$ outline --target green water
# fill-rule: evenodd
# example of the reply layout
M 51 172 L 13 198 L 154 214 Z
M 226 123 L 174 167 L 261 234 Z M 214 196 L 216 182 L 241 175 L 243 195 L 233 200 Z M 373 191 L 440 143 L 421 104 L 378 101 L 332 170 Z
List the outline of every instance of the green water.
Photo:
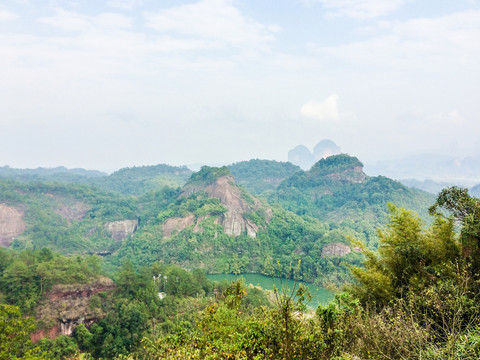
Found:
M 320 304 L 324 305 L 331 301 L 334 297 L 334 293 L 320 286 L 309 283 L 301 282 L 308 287 L 312 296 L 312 301 L 306 304 L 307 306 L 316 309 Z M 272 290 L 274 283 L 272 278 L 261 274 L 252 274 L 241 274 L 237 275 L 238 278 L 243 277 L 246 284 L 251 284 L 255 286 L 259 286 L 266 290 Z M 233 274 L 211 274 L 206 276 L 212 281 L 224 281 L 222 280 L 232 281 L 237 277 Z M 275 286 L 279 289 L 282 285 L 286 285 L 290 290 L 295 284 L 294 280 L 282 279 L 275 279 Z

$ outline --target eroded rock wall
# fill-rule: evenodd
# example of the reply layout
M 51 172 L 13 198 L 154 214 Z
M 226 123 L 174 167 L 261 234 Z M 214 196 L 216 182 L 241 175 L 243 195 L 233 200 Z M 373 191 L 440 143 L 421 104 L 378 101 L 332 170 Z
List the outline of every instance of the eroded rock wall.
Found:
M 339 257 L 344 256 L 350 253 L 351 252 L 351 248 L 347 245 L 342 243 L 332 243 L 325 245 L 322 249 L 322 257 L 338 256 Z
M 234 177 L 230 175 L 220 177 L 213 183 L 206 186 L 201 185 L 197 186 L 187 185 L 182 192 L 182 196 L 188 196 L 197 192 L 202 191 L 206 192 L 208 196 L 218 198 L 220 202 L 227 209 L 226 213 L 218 218 L 218 222 L 224 227 L 224 231 L 227 235 L 238 236 L 245 232 L 251 237 L 255 237 L 259 229 L 257 225 L 247 219 L 244 214 L 261 208 L 262 206 L 256 198 L 252 197 L 248 198 L 248 194 L 243 195 L 241 191 L 234 183 Z M 265 211 L 267 216 L 266 220 L 267 224 L 271 219 L 273 215 L 272 210 L 268 208 Z M 179 220 L 170 219 L 178 223 Z M 165 233 L 165 226 L 168 222 L 164 226 L 164 235 Z M 166 227 L 169 228 L 171 224 Z
M 35 342 L 46 337 L 52 339 L 62 335 L 71 336 L 76 326 L 82 323 L 88 326 L 104 317 L 105 314 L 98 308 L 92 308 L 90 305 L 90 298 L 97 293 L 110 291 L 115 288 L 114 282 L 108 278 L 102 277 L 93 282 L 85 284 L 55 285 L 36 309 L 37 314 L 36 319 L 48 325 L 46 328 L 40 329 L 34 332 L 31 336 L 32 341 Z
M 105 224 L 105 228 L 111 233 L 113 239 L 117 241 L 121 241 L 131 235 L 137 230 L 138 226 L 138 220 L 123 220 L 119 221 L 109 222 Z
M 8 206 L 4 204 L 0 204 L 0 246 L 8 247 L 11 243 L 16 237 L 24 232 L 26 228 L 25 224 L 23 220 L 24 212 L 14 207 Z

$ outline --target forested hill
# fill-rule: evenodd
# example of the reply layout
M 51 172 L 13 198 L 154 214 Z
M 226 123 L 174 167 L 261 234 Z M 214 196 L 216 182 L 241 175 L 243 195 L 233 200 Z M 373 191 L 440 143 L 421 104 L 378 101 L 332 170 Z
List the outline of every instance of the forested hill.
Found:
M 247 190 L 253 194 L 258 195 L 270 190 L 274 190 L 281 182 L 295 173 L 301 170 L 298 166 L 288 162 L 280 162 L 271 160 L 267 160 L 251 159 L 253 160 L 238 162 L 228 166 L 229 169 L 234 176 L 237 184 L 244 186 Z
M 74 337 L 59 337 L 53 342 L 41 340 L 35 351 L 90 354 L 95 358 L 111 359 L 134 352 L 133 358 L 187 358 L 185 354 L 194 354 L 198 360 L 221 352 L 223 358 L 245 358 L 245 353 L 276 356 L 288 346 L 296 345 L 298 358 L 330 359 L 348 349 L 367 358 L 376 350 L 386 355 L 381 359 L 408 358 L 428 340 L 446 339 L 444 319 L 459 313 L 465 325 L 478 320 L 478 270 L 480 266 L 478 247 L 479 201 L 469 196 L 466 189 L 447 189 L 435 200 L 427 193 L 411 190 L 388 178 L 367 176 L 358 158 L 343 154 L 319 161 L 308 171 L 296 171 L 281 182 L 277 189 L 263 191 L 263 197 L 252 195 L 237 183 L 229 167 L 205 167 L 190 176 L 180 188 L 151 180 L 164 170 L 168 173 L 176 169 L 157 167 L 127 169 L 116 175 L 120 188 L 113 192 L 89 185 L 31 182 L 0 179 L 0 247 L 0 272 L 0 302 L 16 305 L 27 315 L 35 315 L 40 328 L 31 336 L 40 338 L 53 331 Z M 244 288 L 241 282 L 223 286 L 210 284 L 204 273 L 258 273 L 299 279 L 324 285 L 340 285 L 353 280 L 350 268 L 358 283 L 351 289 L 351 295 L 339 295 L 329 307 L 320 308 L 306 321 L 299 316 L 306 293 L 304 287 L 289 297 L 277 293 L 267 296 L 258 289 Z M 387 225 L 387 201 L 424 213 L 429 205 L 437 217 L 428 230 L 423 231 L 420 218 L 408 211 L 390 206 L 391 222 Z M 4 319 L 26 325 L 24 340 L 33 329 L 17 308 L 0 304 L 0 327 Z M 457 323 L 448 323 L 466 333 L 457 339 L 478 344 L 478 327 L 471 331 Z M 389 345 L 398 340 L 397 347 L 416 345 L 400 357 Z M 146 192 L 127 196 L 120 193 L 136 192 L 127 187 L 135 183 Z M 385 336 L 379 331 L 386 331 L 388 336 L 372 345 L 370 334 Z M 415 342 L 423 325 L 433 333 Z M 368 246 L 350 245 L 349 237 L 367 241 Z M 408 309 L 420 309 L 419 314 L 406 313 L 405 301 L 413 301 Z M 3 352 L 0 348 L 0 360 L 12 353 L 24 354 L 21 350 Z M 450 212 L 457 216 L 456 222 L 441 215 Z M 478 358 L 480 346 L 474 345 L 473 358 Z M 288 327 L 293 332 L 289 335 L 277 333 Z M 462 225 L 460 237 L 455 232 L 455 224 Z M 16 337 L 8 335 L 2 341 L 15 342 Z M 31 359 L 63 357 L 40 355 Z M 379 255 L 372 252 L 380 240 Z M 396 339 L 400 331 L 406 342 Z M 450 358 L 442 353 L 435 359 Z M 179 171 L 177 179 L 187 176 Z M 365 339 L 363 345 L 355 339 Z
M 176 188 L 183 186 L 190 177 L 194 173 L 185 166 L 177 167 L 164 164 L 158 164 L 160 165 L 144 166 L 127 168 L 123 168 L 113 173 L 109 176 L 95 179 L 93 184 L 103 189 L 120 193 L 126 195 L 141 195 L 153 190 L 157 190 L 166 187 Z
M 137 199 L 127 198 L 89 186 L 72 184 L 48 183 L 26 183 L 10 180 L 0 179 L 0 245 L 18 248 L 38 249 L 45 247 L 65 253 L 110 252 L 117 248 L 120 240 L 117 234 L 123 226 L 119 222 L 130 222 L 130 228 L 134 227 L 140 214 Z
M 5 166 L 0 168 L 0 178 L 9 179 L 26 183 L 39 182 L 92 185 L 104 190 L 118 193 L 124 195 L 141 195 L 153 190 L 157 190 L 167 186 L 174 188 L 183 186 L 190 177 L 194 173 L 185 166 L 180 167 L 163 164 L 158 165 L 131 167 L 123 168 L 109 175 L 100 171 L 80 169 L 68 169 L 64 167 L 28 169 L 16 169 Z
M 67 183 L 86 184 L 94 182 L 98 178 L 102 178 L 108 176 L 106 173 L 95 170 L 87 170 L 79 168 L 77 169 L 68 169 L 62 166 L 51 168 L 22 169 L 12 168 L 8 166 L 0 167 L 0 177 L 25 182 L 50 182 L 54 181 L 58 182 Z
M 163 165 L 125 169 L 106 177 L 97 177 L 109 191 L 90 186 L 71 184 L 0 181 L 0 209 L 4 219 L 1 244 L 19 249 L 47 247 L 65 254 L 78 253 L 106 253 L 109 266 L 119 266 L 126 257 L 138 265 L 160 261 L 178 264 L 186 268 L 202 268 L 210 272 L 232 272 L 236 271 L 267 272 L 268 263 L 277 258 L 283 267 L 302 258 L 302 274 L 305 279 L 318 282 L 341 281 L 345 270 L 339 267 L 340 262 L 355 263 L 359 261 L 359 257 L 348 244 L 347 235 L 367 241 L 372 249 L 377 243 L 376 228 L 387 223 L 387 202 L 412 209 L 424 215 L 428 206 L 433 202 L 433 196 L 423 192 L 409 189 L 397 182 L 383 177 L 367 177 L 362 170 L 362 164 L 357 158 L 346 155 L 338 155 L 319 161 L 308 171 L 302 171 L 290 164 L 256 160 L 232 166 L 237 171 L 243 167 L 243 180 L 265 179 L 269 168 L 273 168 L 271 179 L 278 179 L 292 172 L 277 188 L 263 192 L 266 198 L 256 198 L 242 187 L 237 186 L 231 170 L 227 167 L 217 168 L 205 167 L 195 174 L 186 169 Z M 256 169 L 248 179 L 249 168 Z M 182 187 L 178 187 L 179 182 L 186 182 Z M 126 197 L 120 193 L 135 194 Z M 165 182 L 169 175 L 173 181 Z
M 297 214 L 313 216 L 323 222 L 334 223 L 353 228 L 359 232 L 364 232 L 368 238 L 375 236 L 375 228 L 386 223 L 388 211 L 387 203 L 391 202 L 398 206 L 408 208 L 417 212 L 424 218 L 428 218 L 428 207 L 434 200 L 434 196 L 420 190 L 410 189 L 398 182 L 382 176 L 370 177 L 363 172 L 363 165 L 357 158 L 344 154 L 340 154 L 323 159 L 318 162 L 308 171 L 300 171 L 291 176 L 280 184 L 275 192 L 269 196 L 269 201 Z
M 328 225 L 310 217 L 300 217 L 279 207 L 272 207 L 265 201 L 251 195 L 241 187 L 237 186 L 233 176 L 227 167 L 218 168 L 204 167 L 197 173 L 193 174 L 191 178 L 179 192 L 177 197 L 157 217 L 157 222 L 153 221 L 140 227 L 135 236 L 125 239 L 121 247 L 108 260 L 115 264 L 120 264 L 123 259 L 127 258 L 138 264 L 150 264 L 155 261 L 172 262 L 185 268 L 200 268 L 212 273 L 234 273 L 249 272 L 269 274 L 273 263 L 279 262 L 280 273 L 287 275 L 289 266 L 303 260 L 299 272 L 304 280 L 325 283 L 333 282 L 339 283 L 345 280 L 347 271 L 345 267 L 339 267 L 340 263 L 358 264 L 363 256 L 348 245 L 347 234 L 355 235 L 353 230 L 330 229 Z

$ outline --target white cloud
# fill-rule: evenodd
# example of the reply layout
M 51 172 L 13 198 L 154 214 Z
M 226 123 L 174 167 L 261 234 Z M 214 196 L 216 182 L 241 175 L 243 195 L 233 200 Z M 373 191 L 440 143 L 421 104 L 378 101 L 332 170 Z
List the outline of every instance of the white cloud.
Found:
M 339 58 L 349 62 L 371 65 L 413 67 L 436 71 L 437 70 L 444 71 L 454 65 L 461 66 L 469 64 L 477 67 L 480 54 L 480 11 L 471 10 L 434 18 L 418 18 L 405 21 L 381 22 L 377 23 L 376 33 L 365 40 L 335 46 L 319 48 L 320 52 L 330 57 Z
M 78 13 L 69 12 L 62 9 L 56 9 L 54 16 L 41 18 L 39 21 L 68 31 L 87 32 L 99 29 L 105 30 L 110 29 L 125 29 L 131 27 L 132 21 L 129 17 L 120 14 L 112 13 L 104 13 L 94 16 L 90 16 Z
M 337 120 L 339 119 L 338 104 L 338 95 L 332 94 L 324 100 L 320 102 L 312 101 L 308 102 L 302 106 L 300 110 L 301 114 L 308 118 L 314 119 L 322 121 Z
M 9 11 L 5 10 L 0 10 L 0 22 L 7 21 L 9 21 L 17 19 L 18 17 L 17 15 Z
M 319 3 L 326 9 L 329 16 L 342 16 L 363 19 L 374 18 L 387 15 L 400 8 L 406 3 L 412 0 L 306 0 L 307 3 Z
M 432 121 L 433 119 L 433 124 L 431 125 L 440 126 L 445 126 L 449 125 L 458 126 L 462 125 L 465 123 L 465 119 L 461 116 L 458 110 L 452 110 L 452 111 L 445 113 L 447 112 L 438 113 L 431 116 Z
M 192 37 L 197 37 L 216 40 L 229 44 L 243 44 L 248 43 L 253 44 L 273 40 L 273 33 L 280 29 L 275 26 L 267 26 L 257 22 L 244 16 L 234 4 L 232 0 L 204 0 L 194 3 L 175 7 L 156 13 L 150 13 L 146 14 L 147 22 L 147 26 L 156 30 L 163 32 L 171 32 Z
M 107 0 L 107 5 L 111 7 L 116 8 L 123 10 L 131 10 L 143 4 L 143 0 L 109 0 L 108 2 Z

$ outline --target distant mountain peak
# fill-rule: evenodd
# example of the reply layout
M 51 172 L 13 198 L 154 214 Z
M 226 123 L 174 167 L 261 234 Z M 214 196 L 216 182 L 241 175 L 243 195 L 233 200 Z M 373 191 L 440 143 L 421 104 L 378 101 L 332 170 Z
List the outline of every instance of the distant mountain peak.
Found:
M 341 148 L 335 144 L 332 140 L 328 139 L 321 140 L 314 148 L 312 153 L 305 145 L 300 145 L 296 147 L 288 152 L 288 161 L 294 164 L 299 166 L 303 169 L 306 170 L 310 169 L 312 165 L 321 160 L 333 155 L 341 154 Z
M 307 174 L 308 177 L 323 177 L 327 179 L 344 183 L 360 183 L 366 180 L 366 176 L 363 170 L 363 163 L 358 158 L 345 154 L 336 155 L 330 156 L 315 163 Z

